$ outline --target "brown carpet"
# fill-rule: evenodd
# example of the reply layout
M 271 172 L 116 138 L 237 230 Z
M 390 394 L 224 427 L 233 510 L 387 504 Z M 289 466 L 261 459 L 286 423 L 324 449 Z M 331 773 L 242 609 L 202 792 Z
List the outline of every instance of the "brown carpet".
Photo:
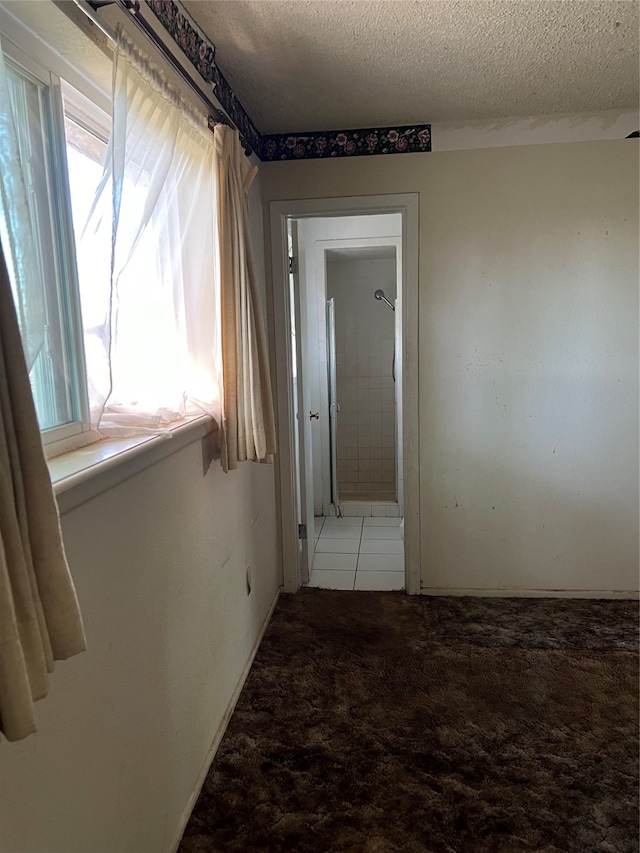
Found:
M 179 853 L 281 851 L 300 853 L 424 853 L 514 853 L 518 851 L 628 853 L 638 850 L 638 606 L 634 602 L 526 599 L 411 598 L 399 593 L 313 591 L 281 599 L 183 837 Z

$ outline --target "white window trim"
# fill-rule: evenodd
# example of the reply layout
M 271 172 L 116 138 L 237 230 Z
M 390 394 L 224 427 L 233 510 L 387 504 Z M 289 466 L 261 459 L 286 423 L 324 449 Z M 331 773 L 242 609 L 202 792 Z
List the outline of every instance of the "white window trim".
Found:
M 36 34 L 11 15 L 4 6 L 0 6 L 0 18 L 3 49 L 7 57 L 34 77 L 53 89 L 61 87 L 62 81 L 66 81 L 77 91 L 88 107 L 96 107 L 110 115 L 111 107 L 109 95 L 82 74 L 70 63 L 58 54 Z M 55 457 L 101 440 L 100 434 L 91 428 L 88 421 L 81 419 L 40 431 L 46 458 Z M 85 383 L 84 355 L 77 352 L 79 341 L 75 339 L 70 343 L 76 352 L 75 357 L 83 366 L 83 379 Z M 81 388 L 77 390 L 82 401 L 80 409 L 87 409 L 86 390 Z M 80 310 L 76 303 L 79 297 L 76 292 L 70 295 L 74 310 Z M 87 415 L 86 411 L 80 412 L 81 418 Z M 69 237 L 65 229 L 64 240 Z
M 58 289 L 58 306 L 65 315 L 63 335 L 66 355 L 73 365 L 69 377 L 73 386 L 74 405 L 74 420 L 41 430 L 43 444 L 47 447 L 57 445 L 68 446 L 72 436 L 78 436 L 74 443 L 85 443 L 81 437 L 90 430 L 86 384 L 86 372 L 82 339 L 82 330 L 77 279 L 75 272 L 75 251 L 68 194 L 60 192 L 62 169 L 61 157 L 65 156 L 61 149 L 63 129 L 60 96 L 61 81 L 59 77 L 36 59 L 12 43 L 3 48 L 9 67 L 17 70 L 21 77 L 32 80 L 36 85 L 45 87 L 49 94 L 52 117 L 48 130 L 53 130 L 53 138 L 47 138 L 47 172 L 55 177 L 48 178 L 50 192 L 55 200 L 51 215 L 55 231 L 54 248 Z
M 95 431 L 88 429 L 87 425 L 78 421 L 77 421 L 55 427 L 49 430 L 42 430 L 41 435 L 46 458 L 50 458 L 63 454 L 83 445 L 100 440 L 100 435 Z
M 203 471 L 208 468 L 213 459 L 217 457 L 217 422 L 209 415 L 195 415 L 177 423 L 163 434 L 101 440 L 49 459 L 48 464 L 50 476 L 61 514 L 66 512 L 88 501 L 114 486 L 196 441 L 203 439 Z

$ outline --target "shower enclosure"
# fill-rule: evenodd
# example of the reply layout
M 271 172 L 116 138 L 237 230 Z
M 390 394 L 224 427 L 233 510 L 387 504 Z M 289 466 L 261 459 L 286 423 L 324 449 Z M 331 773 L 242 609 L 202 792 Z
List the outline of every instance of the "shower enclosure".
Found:
M 372 503 L 397 501 L 397 433 L 395 373 L 396 327 L 395 310 L 396 288 L 396 259 L 394 247 L 380 247 L 373 250 L 363 249 L 349 253 L 327 252 L 326 294 L 328 299 L 329 383 L 334 395 L 331 421 L 332 493 L 337 497 L 333 502 L 336 507 L 349 502 Z M 335 354 L 330 351 L 332 342 L 335 346 Z

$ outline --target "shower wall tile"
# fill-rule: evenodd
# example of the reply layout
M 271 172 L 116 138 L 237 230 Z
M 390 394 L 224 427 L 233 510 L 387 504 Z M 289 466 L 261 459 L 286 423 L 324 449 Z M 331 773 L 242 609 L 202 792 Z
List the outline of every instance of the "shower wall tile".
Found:
M 341 495 L 344 500 L 391 501 L 396 500 L 395 441 L 395 387 L 392 375 L 395 318 L 385 304 L 375 300 L 373 294 L 378 287 L 382 287 L 390 300 L 395 299 L 395 260 L 365 261 L 343 260 L 336 264 L 332 261 L 328 266 L 328 296 L 336 299 L 336 350 L 338 393 L 341 411 L 338 423 L 338 471 Z

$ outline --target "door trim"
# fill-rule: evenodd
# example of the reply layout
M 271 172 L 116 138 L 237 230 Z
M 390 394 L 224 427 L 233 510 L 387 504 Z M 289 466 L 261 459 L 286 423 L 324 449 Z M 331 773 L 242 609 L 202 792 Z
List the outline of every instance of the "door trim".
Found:
M 419 396 L 418 302 L 419 236 L 419 193 L 281 201 L 269 203 L 270 224 L 273 310 L 272 315 L 276 378 L 276 406 L 279 451 L 277 455 L 284 592 L 296 592 L 300 586 L 300 571 L 298 546 L 294 452 L 294 418 L 291 385 L 292 364 L 290 334 L 290 308 L 288 295 L 287 238 L 286 222 L 288 217 L 301 218 L 394 213 L 402 214 L 403 307 L 402 313 L 403 399 L 403 441 L 405 585 L 408 595 L 420 594 L 420 517 Z

